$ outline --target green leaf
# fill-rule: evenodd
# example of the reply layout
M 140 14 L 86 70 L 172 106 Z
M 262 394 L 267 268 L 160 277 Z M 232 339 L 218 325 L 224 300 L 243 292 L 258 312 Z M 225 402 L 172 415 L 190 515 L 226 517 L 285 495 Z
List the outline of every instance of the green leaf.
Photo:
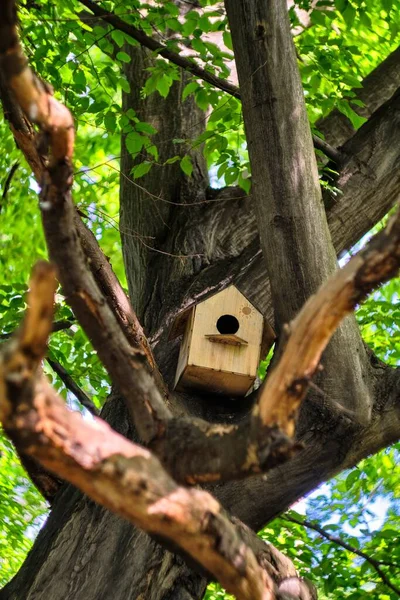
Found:
M 117 121 L 116 116 L 114 113 L 108 112 L 104 117 L 104 123 L 106 128 L 113 133 L 116 131 L 117 125 Z
M 180 157 L 181 156 L 175 156 L 168 159 L 164 162 L 164 165 L 174 164 L 176 162 L 181 160 Z
M 185 100 L 189 95 L 193 93 L 199 88 L 199 84 L 195 81 L 192 81 L 185 86 L 182 92 L 182 100 Z
M 120 62 L 128 63 L 131 61 L 131 57 L 125 52 L 123 51 L 119 51 L 116 55 L 117 60 L 122 61 Z
M 180 166 L 182 170 L 186 175 L 191 176 L 193 171 L 193 168 L 192 161 L 189 155 L 185 155 L 180 162 Z
M 389 13 L 390 13 L 393 7 L 393 0 L 382 0 L 382 5 L 386 12 Z
M 228 49 L 233 51 L 232 38 L 230 32 L 229 32 L 225 30 L 223 33 L 223 41 L 225 45 Z
M 86 77 L 84 72 L 83 69 L 79 68 L 73 72 L 73 79 L 76 84 L 81 86 L 84 87 L 86 86 Z
M 157 134 L 157 130 L 149 123 L 143 122 L 138 122 L 135 124 L 135 128 L 137 131 L 145 133 L 149 135 Z
M 130 93 L 130 85 L 127 79 L 123 77 L 122 76 L 119 80 L 119 84 L 122 90 L 126 93 Z
M 137 179 L 145 175 L 149 172 L 152 167 L 153 163 L 148 161 L 145 161 L 135 166 L 132 170 L 132 172 L 134 179 Z
M 196 91 L 195 96 L 195 98 L 196 102 L 200 109 L 204 110 L 205 112 L 208 108 L 209 104 L 209 98 L 208 94 L 204 88 L 200 88 Z
M 123 45 L 125 40 L 125 36 L 124 35 L 120 30 L 116 29 L 115 29 L 111 31 L 111 36 L 114 41 L 117 45 L 117 46 L 121 48 Z
M 163 98 L 167 98 L 170 88 L 172 84 L 172 78 L 166 75 L 162 75 L 161 78 L 158 79 L 156 83 L 156 88 L 157 90 Z
M 133 156 L 140 152 L 143 147 L 146 138 L 135 132 L 131 132 L 126 136 L 125 143 L 128 150 Z
M 357 129 L 363 125 L 367 120 L 363 117 L 358 115 L 351 107 L 348 101 L 344 100 L 339 100 L 337 103 L 338 110 L 348 117 L 352 124 L 355 129 Z
M 353 26 L 355 18 L 357 13 L 356 9 L 351 5 L 353 4 L 348 3 L 347 7 L 345 9 L 342 13 L 342 15 L 347 26 L 349 28 Z
M 347 477 L 346 478 L 345 482 L 346 490 L 350 490 L 353 486 L 355 482 L 359 480 L 360 476 L 360 472 L 356 469 L 352 471 L 351 471 Z

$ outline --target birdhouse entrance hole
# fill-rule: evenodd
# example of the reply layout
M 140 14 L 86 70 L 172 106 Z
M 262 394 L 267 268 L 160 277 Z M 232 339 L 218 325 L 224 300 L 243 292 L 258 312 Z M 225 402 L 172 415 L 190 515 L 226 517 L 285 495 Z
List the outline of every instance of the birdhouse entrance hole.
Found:
M 220 317 L 217 321 L 216 326 L 220 334 L 234 334 L 238 331 L 239 327 L 239 322 L 237 318 L 233 315 L 225 314 Z

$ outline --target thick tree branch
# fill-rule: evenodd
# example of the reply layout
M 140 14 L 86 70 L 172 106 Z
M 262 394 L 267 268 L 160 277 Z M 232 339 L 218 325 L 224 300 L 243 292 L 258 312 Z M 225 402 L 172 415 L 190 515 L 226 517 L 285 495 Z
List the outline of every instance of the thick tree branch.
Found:
M 318 368 L 320 357 L 329 340 L 341 321 L 374 289 L 380 284 L 396 276 L 400 266 L 400 209 L 390 221 L 386 229 L 374 237 L 367 247 L 356 255 L 323 286 L 316 295 L 311 297 L 297 316 L 288 327 L 289 337 L 282 356 L 261 390 L 260 399 L 260 417 L 265 424 L 278 427 L 290 435 L 294 430 L 293 416 L 306 393 L 310 380 Z
M 389 100 L 400 86 L 400 46 L 394 51 L 370 73 L 368 74 L 362 82 L 362 87 L 354 88 L 352 92 L 355 98 L 363 103 L 363 106 L 353 105 L 352 106 L 356 113 L 367 119 L 382 105 Z M 336 147 L 340 147 L 356 133 L 349 119 L 342 113 L 336 109 L 330 112 L 328 116 L 318 121 L 316 125 L 317 129 L 323 133 L 327 142 Z
M 261 0 L 255 0 L 251 7 L 243 0 L 225 1 L 231 31 L 242 94 L 243 115 L 252 173 L 252 192 L 262 251 L 270 282 L 276 329 L 279 336 L 284 325 L 292 320 L 306 301 L 336 269 L 336 256 L 329 233 L 326 216 L 322 202 L 316 162 L 312 144 L 310 129 L 285 1 L 275 0 L 267 4 Z M 348 380 L 353 382 L 354 393 L 348 395 L 346 408 L 355 414 L 354 422 L 365 423 L 370 417 L 372 400 L 365 375 L 366 361 L 362 361 L 363 349 L 355 319 L 349 319 L 341 326 L 334 340 L 325 351 L 326 369 L 323 377 L 336 379 L 337 370 L 342 369 L 342 377 L 337 386 L 338 396 L 342 395 L 341 385 Z M 285 56 L 285 68 L 282 70 L 282 56 Z
M 27 65 L 16 31 L 16 17 L 14 1 L 1 4 L 0 13 L 1 40 L 0 47 L 1 68 L 6 82 L 12 90 L 23 111 L 40 127 L 42 134 L 48 138 L 51 153 L 48 167 L 43 172 L 41 199 L 42 218 L 50 255 L 58 266 L 60 280 L 73 310 L 92 342 L 114 382 L 126 399 L 140 436 L 147 441 L 158 435 L 161 420 L 167 419 L 170 414 L 146 367 L 146 355 L 142 349 L 132 348 L 123 334 L 116 319 L 87 266 L 75 225 L 75 210 L 71 199 L 72 171 L 71 161 L 74 137 L 73 120 L 68 110 L 54 99 L 49 90 L 34 74 Z
M 150 346 L 138 319 L 127 296 L 113 270 L 109 261 L 102 251 L 93 233 L 85 226 L 77 211 L 75 217 L 75 225 L 79 235 L 82 247 L 92 273 L 98 286 L 105 297 L 121 328 L 132 348 L 138 348 L 143 351 L 159 391 L 167 397 L 168 392 L 162 377 L 159 371 Z
M 400 588 L 396 587 L 390 580 L 382 568 L 382 565 L 388 565 L 385 561 L 376 560 L 367 553 L 358 549 L 340 538 L 331 534 L 326 530 L 317 524 L 306 519 L 299 520 L 289 515 L 286 515 L 282 518 L 287 521 L 301 525 L 310 529 L 318 533 L 323 537 L 333 543 L 364 559 L 366 561 L 373 567 L 385 585 L 400 596 Z M 394 566 L 391 562 L 389 566 Z
M 266 570 L 260 566 L 255 556 L 217 501 L 204 491 L 185 489 L 177 486 L 150 452 L 119 435 L 100 419 L 90 422 L 85 421 L 80 414 L 70 412 L 41 374 L 40 363 L 46 350 L 47 338 L 51 329 L 55 283 L 54 269 L 46 263 L 38 263 L 32 276 L 26 317 L 19 334 L 3 347 L 0 365 L 0 416 L 5 429 L 21 451 L 37 459 L 46 468 L 72 483 L 98 502 L 131 521 L 151 534 L 167 538 L 189 554 L 241 600 L 272 600 L 284 597 Z
M 125 33 L 141 44 L 141 45 L 158 54 L 179 67 L 191 73 L 204 81 L 238 99 L 241 99 L 241 94 L 239 88 L 228 81 L 217 76 L 202 68 L 192 60 L 185 57 L 171 50 L 165 45 L 144 33 L 142 30 L 124 21 L 119 17 L 101 8 L 97 3 L 92 0 L 80 0 L 82 4 L 92 11 L 92 13 L 106 22 L 111 24 L 115 28 Z M 342 153 L 317 136 L 313 134 L 313 140 L 315 147 L 320 150 L 332 160 L 340 164 L 343 158 Z
M 191 483 L 244 477 L 251 473 L 266 471 L 291 457 L 300 448 L 290 440 L 294 435 L 299 407 L 318 368 L 321 355 L 341 321 L 372 291 L 380 284 L 397 275 L 400 265 L 400 209 L 384 229 L 374 237 L 368 245 L 332 276 L 308 301 L 300 312 L 287 328 L 287 341 L 280 358 L 261 389 L 250 419 L 236 425 L 209 424 L 199 419 L 171 419 L 166 425 L 164 436 L 155 442 L 153 448 L 162 461 L 177 480 Z M 192 449 L 190 454 L 184 452 L 188 446 Z
M 333 242 L 338 255 L 348 249 L 366 233 L 386 214 L 399 198 L 400 182 L 400 173 L 398 167 L 400 156 L 400 86 L 389 100 L 378 108 L 366 123 L 344 144 L 343 149 L 348 158 L 343 164 L 334 185 L 341 191 L 335 195 L 331 192 L 325 192 L 324 197 L 329 227 Z

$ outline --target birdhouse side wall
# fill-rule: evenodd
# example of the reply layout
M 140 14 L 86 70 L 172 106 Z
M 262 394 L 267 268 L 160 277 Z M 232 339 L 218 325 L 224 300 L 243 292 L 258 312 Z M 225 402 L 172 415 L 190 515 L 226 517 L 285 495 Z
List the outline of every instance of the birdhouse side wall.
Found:
M 197 305 L 193 320 L 191 341 L 189 347 L 188 365 L 243 375 L 254 378 L 259 364 L 262 334 L 263 330 L 263 318 L 261 314 L 235 287 L 231 286 Z M 218 319 L 224 315 L 230 315 L 238 319 L 239 325 L 236 335 L 246 341 L 246 345 L 237 346 L 217 343 L 210 340 L 207 335 L 220 333 L 217 327 Z
M 196 307 L 194 307 L 190 312 L 189 316 L 187 320 L 185 329 L 181 343 L 176 374 L 175 381 L 175 387 L 176 387 L 188 363 L 189 353 L 190 346 L 193 332 L 193 326 Z

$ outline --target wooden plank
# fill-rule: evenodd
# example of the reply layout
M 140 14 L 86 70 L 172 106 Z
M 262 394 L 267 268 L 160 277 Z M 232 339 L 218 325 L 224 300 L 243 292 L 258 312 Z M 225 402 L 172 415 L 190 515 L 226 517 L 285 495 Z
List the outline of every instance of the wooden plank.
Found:
M 188 365 L 176 385 L 176 390 L 193 389 L 208 391 L 234 397 L 243 397 L 251 388 L 256 378 L 248 375 L 241 375 L 192 365 Z
M 236 346 L 244 346 L 249 345 L 247 341 L 234 334 L 212 334 L 204 336 L 211 342 L 218 343 Z
M 168 340 L 172 340 L 185 334 L 186 326 L 192 310 L 194 309 L 194 306 L 191 306 L 179 313 L 173 322 L 172 326 L 169 333 Z
M 196 308 L 196 316 L 194 322 L 192 339 L 189 350 L 188 364 L 215 370 L 249 376 L 255 378 L 259 364 L 263 326 L 263 316 L 239 291 L 235 286 L 231 286 L 198 304 Z M 222 344 L 210 344 L 207 335 L 221 335 L 217 328 L 217 321 L 223 315 L 232 315 L 239 321 L 239 328 L 235 334 L 240 338 L 248 342 L 247 346 L 234 346 Z
M 190 346 L 192 340 L 193 330 L 193 326 L 195 315 L 196 308 L 192 308 L 189 314 L 186 323 L 186 327 L 183 338 L 181 343 L 176 374 L 175 381 L 175 388 L 183 372 L 187 365 L 188 361 Z

